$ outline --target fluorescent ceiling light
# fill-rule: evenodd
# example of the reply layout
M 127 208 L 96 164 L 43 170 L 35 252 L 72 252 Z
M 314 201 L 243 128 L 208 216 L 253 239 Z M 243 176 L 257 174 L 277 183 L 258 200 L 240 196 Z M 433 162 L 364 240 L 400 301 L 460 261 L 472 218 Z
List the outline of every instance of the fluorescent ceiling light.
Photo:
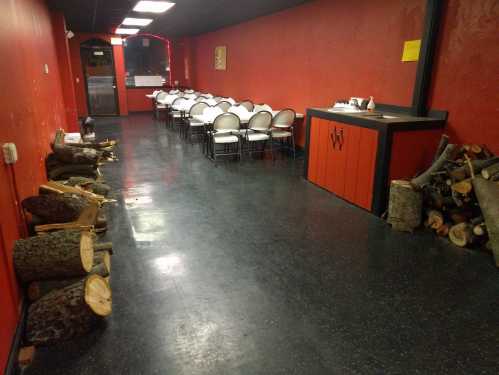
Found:
M 137 12 L 160 13 L 166 12 L 169 9 L 175 5 L 175 3 L 167 1 L 145 1 L 143 0 L 138 2 L 136 6 L 132 9 Z
M 128 17 L 123 20 L 122 25 L 131 26 L 146 26 L 150 24 L 153 20 L 154 19 L 140 18 L 134 18 Z
M 118 28 L 115 30 L 115 34 L 122 34 L 129 35 L 133 35 L 138 33 L 140 29 L 136 28 Z

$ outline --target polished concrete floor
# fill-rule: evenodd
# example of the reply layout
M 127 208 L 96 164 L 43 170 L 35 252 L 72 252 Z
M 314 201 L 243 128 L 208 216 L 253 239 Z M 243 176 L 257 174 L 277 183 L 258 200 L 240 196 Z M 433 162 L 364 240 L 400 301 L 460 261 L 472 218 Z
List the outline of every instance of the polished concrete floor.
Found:
M 274 165 L 267 160 L 246 160 L 242 162 L 222 162 L 217 168 L 202 155 L 199 145 L 190 145 L 180 141 L 175 133 L 152 121 L 149 115 L 135 115 L 128 118 L 99 120 L 99 136 L 119 139 L 120 162 L 103 167 L 104 175 L 115 190 L 119 203 L 109 209 L 110 229 L 108 235 L 116 245 L 112 262 L 113 314 L 101 328 L 88 336 L 50 348 L 40 348 L 27 374 L 214 374 L 499 374 L 499 272 L 493 267 L 490 255 L 455 248 L 427 233 L 411 235 L 392 232 L 383 221 L 338 199 L 301 178 L 303 160 L 294 162 L 283 155 Z

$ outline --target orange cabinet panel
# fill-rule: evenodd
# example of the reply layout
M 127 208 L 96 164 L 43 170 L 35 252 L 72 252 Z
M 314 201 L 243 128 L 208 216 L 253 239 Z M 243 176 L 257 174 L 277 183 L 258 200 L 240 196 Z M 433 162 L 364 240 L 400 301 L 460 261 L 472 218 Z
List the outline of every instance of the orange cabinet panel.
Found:
M 309 180 L 345 199 L 368 210 L 371 210 L 377 146 L 377 131 L 348 125 L 332 121 L 314 118 L 311 123 L 309 165 L 308 175 Z

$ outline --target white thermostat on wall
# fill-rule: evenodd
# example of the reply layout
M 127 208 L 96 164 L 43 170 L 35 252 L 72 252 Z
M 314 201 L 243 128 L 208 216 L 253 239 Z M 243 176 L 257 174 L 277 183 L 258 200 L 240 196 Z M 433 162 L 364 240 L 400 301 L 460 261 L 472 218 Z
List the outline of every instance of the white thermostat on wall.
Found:
M 13 143 L 6 143 L 2 146 L 4 158 L 6 164 L 13 164 L 17 162 L 18 158 L 17 149 L 15 144 Z

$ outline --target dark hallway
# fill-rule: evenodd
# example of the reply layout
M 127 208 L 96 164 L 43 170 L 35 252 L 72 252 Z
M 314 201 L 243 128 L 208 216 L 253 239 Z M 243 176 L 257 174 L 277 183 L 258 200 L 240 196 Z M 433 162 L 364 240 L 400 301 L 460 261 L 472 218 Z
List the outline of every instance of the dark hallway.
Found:
M 35 360 L 24 374 L 186 374 L 444 374 L 495 374 L 498 367 L 497 349 L 499 345 L 499 286 L 497 272 L 488 254 L 458 249 L 422 231 L 412 235 L 394 232 L 382 220 L 327 193 L 302 178 L 302 161 L 279 157 L 277 162 L 245 160 L 241 163 L 221 163 L 217 168 L 203 156 L 199 146 L 180 141 L 178 135 L 146 114 L 98 120 L 98 137 L 120 140 L 117 151 L 120 161 L 105 165 L 104 176 L 115 191 L 118 203 L 109 210 L 110 229 L 107 235 L 114 243 L 115 252 L 112 261 L 113 314 L 107 319 L 107 327 L 84 337 L 52 347 L 37 349 Z

